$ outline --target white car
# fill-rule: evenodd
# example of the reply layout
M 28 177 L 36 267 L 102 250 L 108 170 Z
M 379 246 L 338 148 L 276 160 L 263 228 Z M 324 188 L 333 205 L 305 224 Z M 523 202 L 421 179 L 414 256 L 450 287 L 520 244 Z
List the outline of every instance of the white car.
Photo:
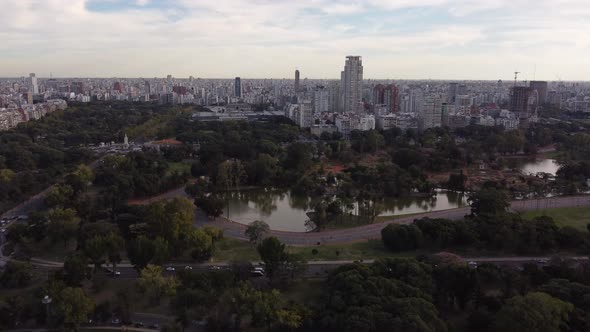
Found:
M 192 270 L 193 268 L 192 267 L 187 265 L 187 266 L 184 267 L 185 270 Z
M 473 269 L 476 269 L 478 266 L 477 262 L 473 261 L 469 261 L 471 262 L 468 262 L 468 266 Z
M 171 272 L 175 271 L 175 268 L 171 266 L 167 266 L 165 270 L 169 272 Z

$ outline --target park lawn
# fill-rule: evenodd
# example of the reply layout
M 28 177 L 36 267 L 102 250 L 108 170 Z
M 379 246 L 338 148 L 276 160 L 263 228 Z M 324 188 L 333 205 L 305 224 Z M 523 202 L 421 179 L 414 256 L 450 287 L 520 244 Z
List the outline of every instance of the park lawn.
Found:
M 399 253 L 393 253 L 387 250 L 380 240 L 370 240 L 360 242 L 337 244 L 306 246 L 287 246 L 287 252 L 300 255 L 307 261 L 374 259 L 388 257 L 412 257 L 416 255 L 416 251 L 411 251 Z M 210 262 L 251 261 L 257 261 L 260 259 L 255 246 L 245 241 L 227 238 L 216 243 L 216 248 L 213 256 Z M 313 249 L 317 250 L 315 255 Z
M 572 208 L 562 208 L 544 209 L 523 213 L 523 217 L 526 219 L 531 219 L 538 216 L 549 216 L 553 218 L 558 226 L 562 227 L 566 226 L 570 226 L 582 231 L 585 231 L 588 223 L 590 223 L 590 208 L 586 207 L 576 207 Z
M 180 173 L 190 173 L 191 169 L 191 165 L 189 163 L 180 161 L 182 162 L 172 162 L 168 163 L 168 168 L 166 171 L 166 176 L 170 176 L 171 175 L 175 172 Z
M 257 252 L 255 246 L 246 241 L 230 238 L 223 238 L 222 240 L 215 242 L 215 250 L 213 255 L 211 258 L 211 262 L 219 262 L 242 261 L 258 261 L 259 257 Z
M 368 240 L 350 243 L 336 244 L 308 246 L 292 246 L 288 247 L 288 252 L 302 255 L 308 261 L 353 260 L 360 260 L 375 259 L 389 257 L 412 257 L 416 255 L 415 251 L 402 252 L 398 253 L 393 253 L 385 248 L 381 240 Z M 314 255 L 314 249 L 317 251 Z

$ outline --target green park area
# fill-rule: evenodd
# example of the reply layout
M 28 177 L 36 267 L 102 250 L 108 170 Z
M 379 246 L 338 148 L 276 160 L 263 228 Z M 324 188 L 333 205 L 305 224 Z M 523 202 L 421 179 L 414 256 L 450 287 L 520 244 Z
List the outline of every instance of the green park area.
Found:
M 554 219 L 555 223 L 560 227 L 569 226 L 585 232 L 590 221 L 590 208 L 586 207 L 575 207 L 573 208 L 563 208 L 543 209 L 534 211 L 530 211 L 523 214 L 524 219 L 532 219 L 541 216 L 548 216 Z

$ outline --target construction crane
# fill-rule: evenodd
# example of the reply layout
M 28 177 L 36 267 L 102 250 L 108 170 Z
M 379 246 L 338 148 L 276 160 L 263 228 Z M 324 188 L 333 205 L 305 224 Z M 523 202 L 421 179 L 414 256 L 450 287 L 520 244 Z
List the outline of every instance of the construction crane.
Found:
M 514 85 L 516 88 L 517 82 L 517 77 L 520 72 L 516 71 L 513 73 L 515 74 L 514 79 Z

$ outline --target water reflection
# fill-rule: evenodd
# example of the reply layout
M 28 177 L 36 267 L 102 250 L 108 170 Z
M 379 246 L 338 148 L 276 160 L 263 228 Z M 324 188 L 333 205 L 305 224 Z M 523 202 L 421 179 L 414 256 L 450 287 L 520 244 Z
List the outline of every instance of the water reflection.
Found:
M 557 161 L 553 159 L 539 159 L 515 158 L 509 158 L 507 162 L 508 167 L 514 169 L 519 169 L 524 174 L 531 175 L 535 175 L 540 172 L 551 174 L 554 176 L 559 168 L 559 165 Z
M 235 221 L 246 224 L 256 220 L 263 220 L 269 224 L 271 229 L 278 230 L 304 232 L 308 230 L 305 223 L 308 218 L 307 213 L 313 209 L 314 202 L 308 196 L 293 195 L 288 192 L 283 192 L 276 190 L 249 190 L 251 191 L 234 192 L 228 193 L 224 196 L 229 206 L 229 218 Z M 417 198 L 413 197 L 403 198 L 388 198 L 372 201 L 358 202 L 350 204 L 350 210 L 353 214 L 364 216 L 369 215 L 388 216 L 419 213 L 424 212 L 441 210 L 466 206 L 467 195 L 455 192 L 439 191 L 434 196 Z M 224 217 L 227 213 L 227 208 L 224 212 Z

